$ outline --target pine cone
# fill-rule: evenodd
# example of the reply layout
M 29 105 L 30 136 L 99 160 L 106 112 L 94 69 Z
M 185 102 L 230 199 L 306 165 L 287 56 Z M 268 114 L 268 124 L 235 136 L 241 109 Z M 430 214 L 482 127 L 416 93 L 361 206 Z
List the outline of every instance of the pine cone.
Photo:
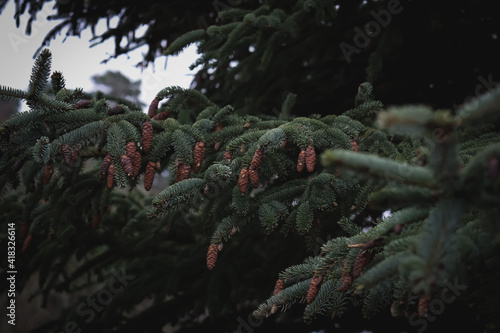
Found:
M 80 147 L 78 144 L 72 151 L 70 162 L 70 163 L 74 163 L 78 160 L 80 152 Z
M 309 304 L 313 302 L 316 297 L 318 293 L 323 280 L 323 276 L 316 273 L 315 273 L 313 277 L 309 286 L 309 288 L 306 295 L 307 299 L 307 304 Z
M 237 228 L 234 226 L 233 226 L 230 233 L 230 236 L 232 236 L 237 232 Z
M 47 164 L 45 167 L 43 175 L 43 184 L 46 185 L 49 183 L 53 173 L 53 169 L 52 164 Z
M 143 151 L 145 152 L 149 151 L 153 138 L 153 128 L 151 122 L 147 121 L 143 123 L 142 134 L 142 143 Z
M 133 173 L 132 177 L 135 178 L 138 174 L 140 170 L 141 164 L 141 156 L 140 152 L 136 151 L 135 150 L 134 156 L 131 158 L 133 167 Z
M 160 99 L 156 97 L 155 97 L 150 104 L 148 111 L 148 115 L 150 118 L 154 117 L 158 109 L 158 107 Z
M 354 140 L 351 141 L 352 146 L 352 150 L 355 152 L 359 151 L 358 150 L 358 145 L 356 141 Z
M 285 138 L 281 145 L 282 148 L 285 148 L 287 143 L 287 139 L 285 136 Z
M 128 142 L 126 148 L 126 155 L 130 157 L 131 158 L 133 158 L 135 155 L 136 150 L 136 146 L 134 142 Z
M 101 215 L 98 213 L 94 215 L 92 222 L 92 227 L 94 230 L 98 228 L 100 224 Z
M 109 167 L 112 162 L 112 158 L 110 154 L 108 154 L 104 159 L 100 169 L 100 179 L 103 180 L 104 180 L 108 172 Z
M 239 189 L 241 193 L 245 193 L 247 189 L 249 179 L 248 175 L 248 171 L 247 168 L 242 168 L 239 175 L 238 182 Z
M 282 279 L 278 279 L 276 282 L 273 293 L 273 296 L 281 292 L 284 288 L 284 281 Z
M 156 163 L 152 161 L 149 161 L 146 167 L 146 170 L 144 176 L 144 187 L 146 191 L 149 191 L 151 188 L 154 180 L 156 168 Z
M 357 255 L 354 264 L 353 263 L 352 278 L 354 279 L 358 278 L 360 276 L 363 269 L 365 265 L 369 263 L 373 258 L 375 253 L 373 252 L 375 251 L 360 250 Z
M 77 109 L 89 108 L 91 104 L 91 101 L 89 100 L 81 100 L 74 104 L 74 108 Z
M 24 253 L 28 248 L 32 240 L 32 236 L 33 237 L 31 233 L 29 233 L 24 240 L 22 248 L 22 253 Z
M 205 146 L 204 142 L 200 142 L 202 141 L 196 143 L 196 145 L 194 149 L 193 158 L 193 170 L 194 174 L 199 172 L 204 158 L 205 152 Z
M 211 244 L 208 249 L 206 257 L 207 265 L 208 269 L 212 271 L 215 266 L 216 262 L 218 253 L 218 250 L 217 245 L 213 244 Z
M 131 158 L 130 157 L 126 155 L 122 155 L 121 158 L 121 162 L 124 168 L 125 172 L 129 177 L 133 176 L 134 172 L 134 170 Z
M 297 170 L 298 172 L 302 172 L 306 163 L 306 152 L 307 151 L 303 150 L 299 153 L 297 164 Z
M 125 109 L 121 105 L 117 105 L 108 110 L 107 114 L 110 116 L 115 115 L 121 114 L 125 113 Z
M 309 145 L 306 150 L 306 158 L 305 156 L 307 169 L 311 173 L 314 169 L 316 162 L 316 154 L 315 150 L 313 146 Z
M 259 184 L 259 176 L 257 170 L 251 167 L 250 168 L 248 172 L 249 176 L 249 179 L 251 183 L 253 188 L 258 188 Z
M 255 151 L 254 155 L 250 164 L 250 168 L 257 169 L 259 165 L 261 162 L 263 156 L 263 152 L 264 152 L 262 148 L 260 148 Z
M 70 164 L 71 162 L 72 151 L 68 144 L 64 144 L 61 149 L 62 151 L 63 157 L 66 164 Z
M 187 164 L 180 162 L 177 167 L 177 169 L 175 181 L 178 182 L 189 178 L 190 170 L 191 172 L 191 167 Z
M 223 160 L 226 160 L 231 161 L 232 159 L 231 153 L 229 151 L 225 151 L 224 155 L 223 156 Z
M 30 229 L 31 223 L 27 221 L 24 221 L 21 227 L 20 234 L 20 239 L 23 240 L 27 235 Z
M 351 274 L 350 269 L 347 264 L 347 257 L 344 262 L 343 271 L 342 270 L 341 280 L 341 284 L 337 290 L 338 291 L 346 291 L 352 284 L 352 278 Z
M 113 163 L 111 163 L 108 169 L 107 180 L 107 187 L 110 189 L 112 189 L 114 185 L 115 180 L 114 175 L 115 177 L 115 167 Z
M 418 314 L 420 318 L 424 317 L 425 315 L 428 311 L 430 302 L 432 300 L 430 296 L 426 295 L 421 295 L 418 301 Z
M 170 112 L 166 111 L 160 113 L 155 115 L 152 119 L 155 120 L 160 121 L 164 120 L 169 117 Z

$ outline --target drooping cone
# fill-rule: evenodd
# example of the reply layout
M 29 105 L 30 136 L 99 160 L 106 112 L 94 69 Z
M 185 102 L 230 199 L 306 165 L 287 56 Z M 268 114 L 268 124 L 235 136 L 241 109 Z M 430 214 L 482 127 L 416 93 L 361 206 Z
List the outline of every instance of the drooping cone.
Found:
M 115 167 L 113 163 L 111 163 L 108 169 L 107 180 L 107 187 L 110 189 L 112 189 L 114 185 L 115 179 Z
M 92 227 L 93 229 L 97 229 L 99 227 L 100 223 L 101 215 L 98 213 L 94 215 L 92 222 Z
M 154 117 L 158 109 L 158 107 L 160 99 L 156 97 L 155 97 L 150 104 L 148 110 L 148 115 L 150 118 Z
M 357 255 L 353 265 L 352 276 L 353 280 L 359 277 L 365 265 L 369 263 L 373 258 L 374 256 L 374 252 L 372 251 L 360 250 Z
M 89 100 L 81 100 L 74 104 L 74 108 L 77 109 L 89 108 L 91 104 L 91 101 Z
M 285 136 L 285 138 L 281 145 L 282 148 L 285 148 L 287 143 L 287 139 Z
M 152 119 L 159 121 L 165 120 L 169 116 L 170 112 L 166 111 L 159 113 L 155 115 Z
M 313 277 L 309 286 L 309 288 L 306 295 L 307 303 L 308 304 L 312 303 L 316 297 L 318 293 L 323 280 L 323 279 L 322 275 L 315 273 Z
M 100 169 L 100 179 L 103 180 L 105 179 L 108 172 L 109 166 L 110 166 L 112 162 L 112 158 L 110 154 L 108 154 L 104 159 Z
M 216 244 L 211 244 L 208 249 L 206 257 L 207 266 L 209 270 L 213 270 L 213 269 L 215 266 L 217 258 L 218 253 L 218 249 Z
M 257 170 L 251 167 L 250 168 L 248 171 L 249 179 L 251 183 L 253 188 L 258 188 L 259 184 L 259 178 Z
M 133 169 L 133 173 L 132 177 L 134 178 L 138 175 L 141 165 L 141 156 L 140 152 L 136 151 L 135 150 L 134 156 L 131 158 L 132 162 Z
M 261 162 L 263 156 L 263 152 L 264 152 L 262 148 L 260 148 L 255 151 L 254 155 L 250 164 L 250 168 L 257 169 L 259 165 Z
M 358 150 L 358 145 L 356 141 L 354 140 L 352 141 L 351 142 L 352 146 L 352 150 L 355 152 L 359 151 Z
M 49 183 L 53 173 L 53 169 L 52 164 L 47 164 L 45 167 L 43 175 L 43 184 L 46 185 Z
M 232 159 L 231 153 L 229 151 L 225 151 L 224 155 L 223 156 L 223 160 L 226 160 L 231 161 Z
M 309 145 L 306 150 L 306 157 L 305 155 L 306 162 L 306 166 L 308 171 L 311 172 L 313 171 L 316 163 L 316 154 L 315 150 L 313 146 Z
M 297 170 L 298 172 L 302 172 L 306 163 L 306 151 L 304 150 L 302 150 L 299 154 L 297 162 Z
M 23 240 L 27 235 L 29 231 L 31 224 L 30 222 L 26 221 L 24 221 L 21 227 L 20 234 L 20 239 Z
M 130 157 L 126 155 L 122 155 L 121 158 L 121 162 L 127 175 L 127 176 L 132 177 L 134 173 L 134 170 L 131 158 Z
M 136 150 L 136 146 L 134 142 L 128 142 L 126 148 L 126 155 L 130 157 L 131 158 L 133 158 L 135 154 Z
M 352 282 L 352 276 L 350 270 L 350 269 L 347 264 L 347 257 L 344 262 L 343 271 L 342 270 L 341 280 L 341 284 L 337 290 L 338 291 L 346 291 L 351 286 Z
M 431 297 L 427 295 L 421 295 L 418 302 L 418 314 L 420 318 L 424 317 L 425 315 L 428 311 L 430 302 L 431 302 Z
M 196 145 L 194 149 L 193 158 L 193 170 L 194 174 L 199 172 L 204 158 L 205 152 L 205 143 L 200 141 L 196 143 Z
M 64 160 L 66 164 L 70 164 L 71 162 L 72 153 L 72 149 L 70 148 L 68 144 L 63 144 L 61 148 Z
M 121 105 L 117 105 L 108 110 L 107 114 L 111 116 L 125 113 L 125 109 Z
M 218 123 L 215 128 L 215 132 L 221 131 L 224 126 L 223 124 L 219 123 Z M 218 151 L 220 147 L 220 141 L 216 141 L 218 142 L 215 142 L 214 147 L 215 150 Z
M 154 180 L 156 168 L 156 163 L 152 161 L 149 161 L 147 167 L 146 165 L 146 170 L 144 176 L 144 187 L 146 191 L 149 191 L 151 188 Z
M 24 253 L 28 248 L 32 240 L 32 236 L 33 237 L 31 233 L 29 233 L 24 240 L 22 248 L 22 253 Z
M 143 123 L 142 134 L 142 143 L 143 151 L 145 152 L 149 151 L 153 138 L 153 128 L 151 122 L 147 121 Z
M 75 163 L 78 159 L 80 155 L 80 147 L 78 144 L 72 151 L 71 159 L 70 161 L 71 163 Z
M 176 175 L 175 180 L 176 182 L 180 182 L 181 181 L 189 178 L 190 170 L 191 172 L 191 167 L 187 164 L 180 162 L 177 167 Z
M 273 296 L 281 292 L 284 288 L 284 281 L 282 279 L 278 279 L 276 282 L 273 293 Z
M 236 226 L 233 226 L 230 233 L 230 236 L 234 236 L 232 235 L 236 234 L 237 230 Z
M 249 178 L 248 173 L 248 169 L 246 168 L 242 168 L 239 175 L 238 182 L 239 189 L 241 193 L 245 193 L 247 189 Z

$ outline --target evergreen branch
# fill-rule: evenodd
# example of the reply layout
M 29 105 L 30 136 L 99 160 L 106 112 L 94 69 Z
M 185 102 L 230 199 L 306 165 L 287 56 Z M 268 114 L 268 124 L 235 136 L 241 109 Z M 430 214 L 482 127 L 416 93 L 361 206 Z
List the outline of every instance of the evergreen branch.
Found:
M 498 87 L 493 90 L 471 101 L 460 108 L 457 112 L 457 118 L 461 120 L 462 127 L 463 126 L 471 127 L 495 122 L 498 118 L 500 106 L 500 87 Z
M 25 99 L 29 98 L 29 94 L 21 90 L 0 85 L 0 100 L 11 101 L 15 101 Z
M 28 90 L 28 97 L 33 98 L 38 97 L 42 92 L 45 86 L 48 81 L 50 73 L 51 59 L 51 52 L 47 49 L 43 49 L 37 57 L 34 64 L 31 75 Z
M 165 55 L 174 55 L 178 54 L 185 48 L 191 44 L 201 40 L 205 38 L 206 34 L 202 28 L 197 30 L 193 30 L 186 33 L 174 40 L 167 48 L 163 53 Z
M 351 169 L 362 173 L 366 173 L 378 177 L 384 177 L 404 183 L 410 184 L 414 184 L 432 188 L 436 186 L 433 173 L 428 169 L 397 162 L 387 158 L 382 158 L 374 155 L 338 150 L 327 150 L 322 156 L 322 164 L 326 167 L 337 165 Z
M 283 310 L 286 310 L 299 300 L 305 299 L 304 298 L 310 285 L 311 279 L 307 279 L 309 280 L 302 281 L 285 289 L 279 293 L 267 299 L 266 303 L 261 304 L 253 313 L 253 318 L 260 318 L 267 317 L 274 305 Z

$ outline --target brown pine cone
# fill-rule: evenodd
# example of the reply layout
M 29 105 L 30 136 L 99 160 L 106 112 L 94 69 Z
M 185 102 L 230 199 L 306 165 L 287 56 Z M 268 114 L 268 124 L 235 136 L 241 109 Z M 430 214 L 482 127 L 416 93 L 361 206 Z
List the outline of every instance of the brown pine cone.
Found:
M 276 282 L 273 293 L 273 296 L 281 292 L 284 288 L 284 281 L 282 279 L 278 279 Z
M 207 266 L 209 270 L 213 270 L 213 269 L 215 266 L 217 258 L 218 252 L 218 248 L 216 244 L 211 244 L 208 249 L 206 257 Z
M 259 184 L 259 176 L 257 170 L 251 167 L 250 168 L 248 172 L 249 178 L 249 179 L 251 183 L 253 188 L 258 188 Z
M 188 179 L 190 174 L 191 168 L 188 164 L 183 164 L 185 163 L 180 162 L 177 167 L 177 170 L 175 180 L 177 182 L 179 182 L 183 180 Z
M 264 152 L 262 148 L 260 148 L 255 151 L 254 155 L 250 164 L 250 168 L 257 169 L 259 165 L 261 162 L 263 156 L 263 152 Z
M 23 240 L 27 235 L 30 229 L 31 223 L 27 221 L 24 221 L 21 227 L 20 234 L 20 239 Z
M 108 169 L 107 180 L 107 187 L 110 189 L 112 189 L 114 185 L 115 180 L 114 175 L 115 177 L 115 167 L 113 163 L 111 163 Z
M 285 136 L 285 138 L 281 145 L 282 148 L 285 148 L 287 143 L 287 139 Z
M 91 104 L 91 101 L 89 100 L 81 100 L 74 104 L 74 108 L 77 109 L 89 108 Z
M 112 158 L 110 154 L 108 154 L 104 159 L 100 169 L 100 179 L 103 180 L 104 180 L 108 172 L 109 167 L 112 162 Z
M 155 97 L 150 104 L 148 110 L 148 116 L 151 118 L 155 116 L 158 109 L 158 107 L 160 99 L 156 97 Z
M 315 273 L 312 279 L 308 290 L 306 295 L 307 303 L 308 304 L 312 303 L 316 297 L 318 293 L 323 280 L 323 279 L 322 275 Z
M 426 295 L 421 295 L 418 301 L 418 314 L 420 318 L 424 317 L 427 312 L 428 312 L 429 306 L 430 303 L 432 299 L 430 296 Z
M 302 172 L 306 163 L 306 151 L 304 150 L 302 150 L 299 154 L 297 162 L 297 170 L 298 172 Z
M 135 178 L 138 174 L 140 170 L 141 164 L 141 155 L 139 151 L 135 151 L 134 156 L 131 158 L 132 162 L 133 169 L 133 173 L 132 177 Z
M 111 116 L 125 113 L 125 109 L 121 105 L 117 105 L 108 110 L 107 114 Z
M 155 115 L 152 119 L 159 121 L 161 121 L 167 119 L 170 113 L 171 112 L 165 111 Z
M 70 162 L 70 163 L 74 163 L 78 160 L 80 152 L 80 147 L 78 144 L 72 151 Z
M 144 174 L 144 187 L 146 191 L 149 191 L 151 188 L 154 180 L 156 168 L 156 163 L 152 161 L 149 161 L 146 167 L 146 170 Z
M 226 160 L 231 161 L 232 159 L 231 153 L 229 151 L 225 151 L 224 155 L 223 156 L 223 160 Z
M 126 148 L 126 155 L 130 157 L 131 158 L 133 158 L 135 155 L 136 150 L 136 146 L 134 142 L 128 142 Z
M 239 175 L 238 182 L 239 189 L 241 193 L 245 193 L 247 189 L 249 178 L 248 173 L 248 169 L 246 168 L 242 168 Z
M 43 175 L 43 184 L 46 185 L 49 183 L 53 173 L 53 169 L 52 164 L 47 164 L 45 167 Z
M 63 144 L 61 148 L 64 160 L 66 164 L 70 164 L 71 163 L 72 151 L 72 150 L 68 144 Z
M 305 157 L 307 169 L 311 173 L 314 169 L 316 162 L 316 154 L 315 150 L 313 146 L 309 145 L 306 150 L 306 155 Z
M 142 143 L 143 151 L 145 152 L 149 151 L 153 138 L 153 128 L 151 122 L 147 121 L 143 123 L 142 134 Z
M 24 240 L 22 248 L 22 253 L 24 253 L 28 248 L 32 240 L 32 236 L 33 237 L 31 233 L 29 233 Z
M 344 262 L 343 271 L 342 270 L 341 280 L 341 284 L 337 290 L 338 291 L 346 291 L 352 284 L 352 276 L 350 270 L 350 269 L 347 264 L 347 257 Z
M 194 174 L 199 172 L 204 158 L 205 152 L 205 143 L 200 141 L 196 143 L 196 145 L 194 149 L 193 158 L 193 170 Z
M 122 155 L 121 158 L 121 162 L 128 177 L 129 177 L 133 176 L 134 172 L 134 170 L 131 158 L 130 157 L 126 155 Z
M 355 152 L 359 151 L 358 150 L 358 145 L 356 141 L 354 140 L 351 141 L 352 146 L 352 150 Z
M 354 264 L 353 263 L 352 278 L 354 279 L 358 278 L 360 276 L 363 269 L 366 264 L 370 263 L 370 262 L 373 258 L 376 252 L 372 251 L 364 250 L 360 250 L 357 255 Z

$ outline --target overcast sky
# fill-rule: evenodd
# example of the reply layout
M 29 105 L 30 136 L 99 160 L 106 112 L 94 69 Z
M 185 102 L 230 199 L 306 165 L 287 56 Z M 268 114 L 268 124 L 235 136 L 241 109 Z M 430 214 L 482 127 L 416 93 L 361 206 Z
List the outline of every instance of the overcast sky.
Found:
M 52 66 L 51 71 L 61 71 L 65 79 L 67 88 L 83 88 L 86 92 L 94 90 L 94 86 L 90 77 L 96 74 L 101 74 L 108 70 L 119 71 L 133 81 L 141 79 L 142 83 L 140 99 L 148 105 L 158 91 L 168 86 L 175 85 L 188 88 L 196 71 L 190 71 L 189 67 L 197 58 L 196 47 L 192 45 L 177 57 L 169 57 L 165 68 L 166 57 L 161 57 L 156 60 L 154 68 L 150 65 L 148 69 L 142 71 L 134 66 L 142 59 L 142 53 L 148 50 L 146 46 L 129 54 L 111 60 L 106 64 L 101 64 L 114 50 L 114 41 L 110 40 L 103 44 L 90 48 L 91 30 L 84 30 L 80 38 L 76 37 L 69 37 L 64 41 L 64 33 L 51 42 L 48 48 L 52 53 Z M 0 18 L 0 85 L 26 90 L 34 60 L 33 55 L 40 45 L 47 32 L 59 22 L 46 20 L 46 16 L 54 13 L 53 6 L 54 2 L 46 4 L 33 23 L 31 36 L 26 36 L 24 32 L 29 15 L 25 14 L 21 21 L 19 29 L 16 28 L 14 17 L 14 1 L 10 1 Z M 104 31 L 105 23 L 103 19 L 95 30 L 97 34 Z

